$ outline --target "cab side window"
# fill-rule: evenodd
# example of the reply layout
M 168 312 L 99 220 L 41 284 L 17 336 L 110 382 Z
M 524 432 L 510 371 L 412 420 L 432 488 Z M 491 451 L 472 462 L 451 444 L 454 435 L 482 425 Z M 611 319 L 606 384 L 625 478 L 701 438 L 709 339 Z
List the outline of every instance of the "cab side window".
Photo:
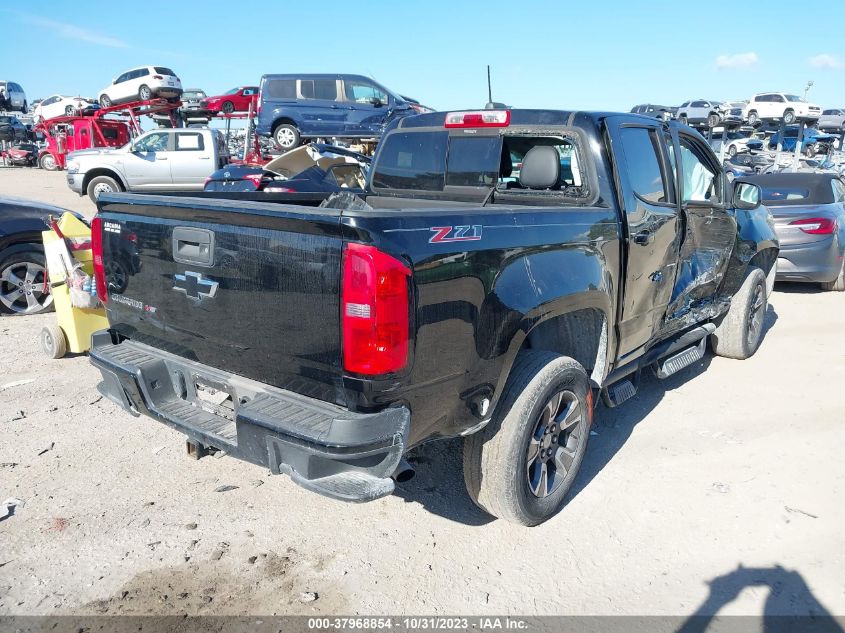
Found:
M 184 133 L 180 132 L 176 134 L 176 151 L 199 151 L 204 150 L 204 143 L 202 135 L 198 133 Z
M 165 132 L 151 134 L 142 139 L 135 144 L 135 150 L 138 151 L 152 152 L 167 151 L 169 134 Z
M 637 196 L 648 202 L 655 203 L 667 203 L 672 201 L 668 179 L 664 173 L 660 163 L 660 143 L 657 130 L 652 128 L 626 127 L 620 130 L 620 136 L 626 161 L 629 181 Z
M 705 151 L 692 139 L 684 135 L 679 135 L 683 195 L 682 202 L 707 202 L 718 204 L 722 203 L 721 181 L 719 173 L 708 159 Z

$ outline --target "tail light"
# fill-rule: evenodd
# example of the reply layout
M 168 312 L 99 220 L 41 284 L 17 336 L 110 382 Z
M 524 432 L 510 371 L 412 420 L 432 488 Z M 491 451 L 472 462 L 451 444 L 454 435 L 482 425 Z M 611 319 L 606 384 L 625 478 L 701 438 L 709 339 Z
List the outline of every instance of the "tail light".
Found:
M 345 370 L 354 373 L 374 376 L 397 372 L 407 366 L 409 347 L 409 322 L 410 318 L 409 279 L 411 272 L 403 263 L 371 246 L 349 243 L 343 252 L 341 302 L 341 324 L 343 343 L 343 362 Z
M 836 220 L 828 218 L 808 218 L 792 221 L 789 225 L 798 228 L 807 234 L 820 235 L 826 235 L 833 234 L 836 229 Z
M 96 215 L 91 222 L 92 237 L 91 242 L 94 270 L 94 276 L 98 298 L 105 305 L 108 301 L 108 289 L 106 284 L 106 280 L 103 256 L 103 234 L 102 219 Z
M 260 189 L 262 184 L 263 178 L 263 174 L 248 174 L 243 177 L 244 180 L 248 180 L 252 182 L 258 190 Z
M 444 124 L 445 128 L 473 128 L 496 127 L 508 127 L 510 123 L 511 113 L 509 110 L 482 110 L 480 111 L 452 112 L 447 114 Z

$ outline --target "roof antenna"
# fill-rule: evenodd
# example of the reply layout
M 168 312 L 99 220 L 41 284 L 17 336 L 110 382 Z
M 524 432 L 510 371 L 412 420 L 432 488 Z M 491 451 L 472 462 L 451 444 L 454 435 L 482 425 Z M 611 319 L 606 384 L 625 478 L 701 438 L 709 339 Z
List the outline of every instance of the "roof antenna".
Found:
M 510 109 L 510 106 L 508 106 L 503 103 L 493 102 L 492 98 L 491 71 L 489 63 L 487 66 L 488 100 L 485 106 L 485 110 L 502 109 Z

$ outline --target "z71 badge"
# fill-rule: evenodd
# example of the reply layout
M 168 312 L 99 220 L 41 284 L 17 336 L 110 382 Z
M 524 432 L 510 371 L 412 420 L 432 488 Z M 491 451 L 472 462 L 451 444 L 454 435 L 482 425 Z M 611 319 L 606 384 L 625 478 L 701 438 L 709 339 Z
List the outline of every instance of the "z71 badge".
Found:
M 476 241 L 481 239 L 482 235 L 482 225 L 463 225 L 459 226 L 435 227 L 430 227 L 430 231 L 434 232 L 434 235 L 430 238 L 429 243 L 459 242 L 462 241 Z

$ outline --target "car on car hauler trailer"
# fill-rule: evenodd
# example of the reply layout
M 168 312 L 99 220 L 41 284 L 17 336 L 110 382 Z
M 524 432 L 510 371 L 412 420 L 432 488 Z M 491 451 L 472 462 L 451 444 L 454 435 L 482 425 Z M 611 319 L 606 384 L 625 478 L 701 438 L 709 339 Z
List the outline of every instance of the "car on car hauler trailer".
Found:
M 636 393 L 641 371 L 651 367 L 663 378 L 702 358 L 709 338 L 716 354 L 741 359 L 753 355 L 763 338 L 767 278 L 777 258 L 778 244 L 755 184 L 730 185 L 706 140 L 689 127 L 637 115 L 536 110 L 488 110 L 414 115 L 393 123 L 384 135 L 370 168 L 366 200 L 342 193 L 322 209 L 252 202 L 115 194 L 101 195 L 93 225 L 95 274 L 111 327 L 94 335 L 90 361 L 102 371 L 101 393 L 135 415 L 145 414 L 186 434 L 193 456 L 212 448 L 285 474 L 308 489 L 340 499 L 362 501 L 389 494 L 410 472 L 402 456 L 411 448 L 434 438 L 464 436 L 464 474 L 471 499 L 491 514 L 528 526 L 545 521 L 561 508 L 586 451 L 596 396 L 615 407 Z M 112 277 L 115 265 L 136 254 L 140 265 Z
M 173 114 L 181 104 L 168 102 L 162 98 L 152 100 L 131 102 L 121 105 L 100 108 L 87 115 L 56 117 L 36 124 L 35 130 L 44 135 L 48 146 L 39 153 L 39 166 L 46 170 L 63 170 L 66 164 L 67 156 L 70 152 L 98 148 L 112 148 L 121 147 L 129 143 L 133 135 L 140 134 L 139 116 L 158 114 L 168 117 L 172 126 L 177 125 Z M 119 118 L 106 118 L 115 115 Z

